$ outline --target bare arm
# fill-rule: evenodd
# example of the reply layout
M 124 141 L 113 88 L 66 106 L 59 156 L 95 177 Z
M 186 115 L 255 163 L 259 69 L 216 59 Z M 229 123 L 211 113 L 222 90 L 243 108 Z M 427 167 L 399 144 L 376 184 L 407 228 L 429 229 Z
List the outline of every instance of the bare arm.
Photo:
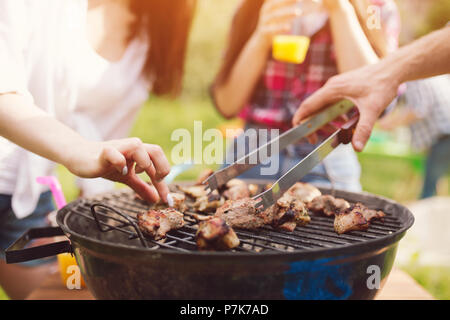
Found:
M 79 176 L 88 178 L 101 177 L 127 184 L 145 199 L 151 201 L 158 201 L 158 194 L 165 202 L 168 191 L 167 186 L 159 181 L 170 171 L 170 166 L 159 146 L 144 144 L 137 138 L 100 142 L 87 141 L 74 131 L 32 104 L 29 99 L 14 93 L 9 94 L 0 94 L 0 135 L 20 146 L 34 153 L 65 166 L 73 173 Z M 140 179 L 136 174 L 133 163 L 137 163 L 138 171 L 146 171 L 152 180 L 156 190 Z
M 245 45 L 226 78 L 220 83 L 216 82 L 212 89 L 212 93 L 218 109 L 225 117 L 230 118 L 237 115 L 251 96 L 268 60 L 272 43 L 272 37 L 277 34 L 283 34 L 290 30 L 292 19 L 299 14 L 294 6 L 299 0 L 267 0 L 262 8 L 257 28 Z
M 213 94 L 219 111 L 227 118 L 231 118 L 237 115 L 251 96 L 267 62 L 270 46 L 265 40 L 258 35 L 254 35 L 247 43 L 233 66 L 227 79 L 222 83 L 218 84 L 213 87 Z
M 364 32 L 360 24 L 354 8 L 348 0 L 329 0 L 324 2 L 328 10 L 331 29 L 336 55 L 339 73 L 351 70 L 369 64 L 375 63 L 379 60 Z
M 445 27 L 419 39 L 404 47 L 397 52 L 386 59 L 381 67 L 385 66 L 390 76 L 395 79 L 396 83 L 401 83 L 414 80 L 421 79 L 443 74 L 450 73 L 450 27 Z
M 371 133 L 373 127 L 380 115 L 396 96 L 399 85 L 404 82 L 449 73 L 450 69 L 450 26 L 430 34 L 402 48 L 375 64 L 366 66 L 331 78 L 321 89 L 304 101 L 295 114 L 292 124 L 297 125 L 304 119 L 324 108 L 331 103 L 343 99 L 349 99 L 355 103 L 360 113 L 360 118 L 352 142 L 355 150 L 362 151 Z

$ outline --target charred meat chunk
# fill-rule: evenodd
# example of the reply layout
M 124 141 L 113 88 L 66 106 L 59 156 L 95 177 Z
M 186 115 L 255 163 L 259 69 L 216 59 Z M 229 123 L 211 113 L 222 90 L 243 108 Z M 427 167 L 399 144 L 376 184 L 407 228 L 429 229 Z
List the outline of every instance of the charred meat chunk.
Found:
M 371 221 L 379 219 L 383 219 L 385 215 L 382 211 L 373 210 L 369 209 L 360 203 L 358 203 L 344 211 L 339 213 L 335 215 L 334 226 L 335 231 L 339 234 L 342 234 L 350 231 L 359 230 L 367 230 L 369 227 Z
M 137 215 L 138 225 L 143 232 L 151 237 L 156 240 L 159 240 L 165 238 L 167 233 L 171 230 L 178 229 L 184 226 L 185 221 L 184 221 L 182 213 L 172 208 L 166 208 L 168 209 L 156 210 L 152 209 L 146 212 L 142 212 Z
M 311 219 L 308 214 L 306 207 L 304 203 L 298 200 L 293 200 L 289 197 L 283 197 L 278 200 L 276 204 L 270 207 L 261 214 L 263 216 L 265 223 L 270 225 L 274 228 L 291 232 L 298 226 L 306 225 Z
M 218 208 L 214 216 L 225 220 L 228 225 L 234 228 L 235 227 L 245 229 L 256 229 L 261 227 L 266 224 L 264 218 L 261 213 L 256 207 L 257 201 L 249 198 L 244 199 L 234 200 L 229 200 L 225 201 L 224 205 Z
M 376 220 L 383 220 L 385 216 L 385 213 L 379 210 L 376 210 L 370 209 L 359 203 L 358 203 L 354 206 L 358 206 L 362 207 L 362 209 L 363 215 L 366 220 L 370 222 Z
M 199 223 L 199 227 L 196 234 L 196 242 L 199 250 L 228 250 L 234 248 L 238 246 L 240 242 L 236 234 L 232 228 L 222 219 L 217 217 L 206 221 Z
M 308 214 L 306 207 L 302 201 L 296 200 L 290 201 L 286 201 L 281 197 L 277 202 L 278 210 L 277 217 L 273 220 L 272 225 L 276 228 L 292 232 L 296 226 L 301 226 L 305 225 L 310 222 L 311 219 Z
M 217 208 L 224 204 L 225 201 L 223 197 L 221 197 L 217 190 L 214 190 L 213 192 L 208 195 L 205 195 L 196 199 L 195 203 L 193 205 L 194 210 L 200 212 L 207 213 L 211 212 L 215 212 Z
M 351 206 L 346 200 L 338 198 L 334 198 L 333 196 L 329 195 L 322 195 L 315 198 L 307 204 L 309 210 L 315 213 L 320 213 L 329 216 L 342 212 Z

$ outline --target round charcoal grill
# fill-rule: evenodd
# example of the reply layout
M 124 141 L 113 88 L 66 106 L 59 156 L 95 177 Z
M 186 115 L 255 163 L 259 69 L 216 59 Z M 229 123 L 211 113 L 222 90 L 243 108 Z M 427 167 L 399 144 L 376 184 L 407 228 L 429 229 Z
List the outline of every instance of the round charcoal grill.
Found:
M 185 214 L 186 225 L 182 229 L 170 231 L 165 239 L 156 241 L 144 236 L 137 226 L 136 214 L 149 209 L 150 205 L 136 198 L 131 190 L 120 190 L 90 199 L 81 199 L 71 203 L 57 213 L 57 221 L 62 230 L 71 240 L 58 248 L 39 252 L 39 247 L 32 249 L 25 258 L 36 258 L 73 250 L 87 285 L 96 298 L 105 299 L 305 299 L 369 299 L 374 297 L 379 287 L 367 282 L 376 276 L 382 285 L 392 267 L 398 243 L 413 222 L 413 216 L 406 208 L 394 202 L 374 195 L 321 189 L 323 193 L 332 193 L 353 203 L 361 202 L 370 208 L 383 210 L 386 215 L 384 222 L 373 222 L 367 231 L 354 231 L 341 235 L 336 234 L 333 227 L 334 217 L 311 215 L 311 222 L 305 226 L 297 227 L 293 233 L 275 230 L 268 226 L 254 231 L 234 229 L 241 242 L 234 250 L 223 252 L 206 252 L 197 250 L 195 238 L 197 220 Z M 10 259 L 24 261 L 23 242 L 19 239 L 8 251 Z

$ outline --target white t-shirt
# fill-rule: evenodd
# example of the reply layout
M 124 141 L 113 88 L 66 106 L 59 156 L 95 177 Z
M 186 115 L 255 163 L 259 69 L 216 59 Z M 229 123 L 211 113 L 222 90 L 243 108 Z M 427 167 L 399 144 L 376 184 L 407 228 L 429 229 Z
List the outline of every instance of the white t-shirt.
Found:
M 28 98 L 37 106 L 64 123 L 70 126 L 87 138 L 94 140 L 116 139 L 126 137 L 140 107 L 148 97 L 151 85 L 141 76 L 147 49 L 146 45 L 138 40 L 131 42 L 122 58 L 116 62 L 109 62 L 95 52 L 86 38 L 86 24 L 87 0 L 0 0 L 0 93 L 16 92 Z M 54 163 L 21 148 L 0 136 L 0 194 L 12 194 L 12 208 L 19 218 L 26 217 L 34 210 L 40 194 L 47 188 L 36 183 L 36 177 L 52 174 Z M 112 183 L 102 179 L 80 179 L 80 184 L 85 194 L 100 192 L 112 188 Z

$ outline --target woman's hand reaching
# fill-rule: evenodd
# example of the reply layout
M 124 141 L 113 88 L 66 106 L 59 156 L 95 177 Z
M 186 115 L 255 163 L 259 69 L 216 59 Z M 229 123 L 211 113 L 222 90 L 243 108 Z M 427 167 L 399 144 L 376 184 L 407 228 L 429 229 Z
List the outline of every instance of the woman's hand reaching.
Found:
M 161 200 L 167 203 L 168 188 L 162 180 L 170 172 L 170 165 L 161 148 L 156 145 L 146 144 L 137 138 L 132 138 L 99 142 L 87 140 L 71 129 L 31 103 L 20 94 L 0 94 L 0 135 L 20 146 L 36 154 L 67 167 L 73 174 L 85 178 L 92 178 L 101 177 L 126 184 L 139 194 L 144 199 L 151 202 Z M 152 186 L 140 179 L 137 174 L 145 171 L 152 181 Z
M 137 138 L 129 138 L 127 139 L 115 140 L 103 142 L 94 142 L 88 141 L 72 148 L 68 153 L 69 156 L 65 165 L 72 173 L 80 177 L 89 178 L 101 177 L 107 179 L 123 183 L 130 187 L 144 199 L 151 202 L 156 202 L 160 199 L 166 203 L 169 191 L 167 186 L 162 180 L 170 171 L 170 165 L 159 145 L 146 144 Z M 145 171 L 151 179 L 153 186 L 143 181 L 137 174 Z

